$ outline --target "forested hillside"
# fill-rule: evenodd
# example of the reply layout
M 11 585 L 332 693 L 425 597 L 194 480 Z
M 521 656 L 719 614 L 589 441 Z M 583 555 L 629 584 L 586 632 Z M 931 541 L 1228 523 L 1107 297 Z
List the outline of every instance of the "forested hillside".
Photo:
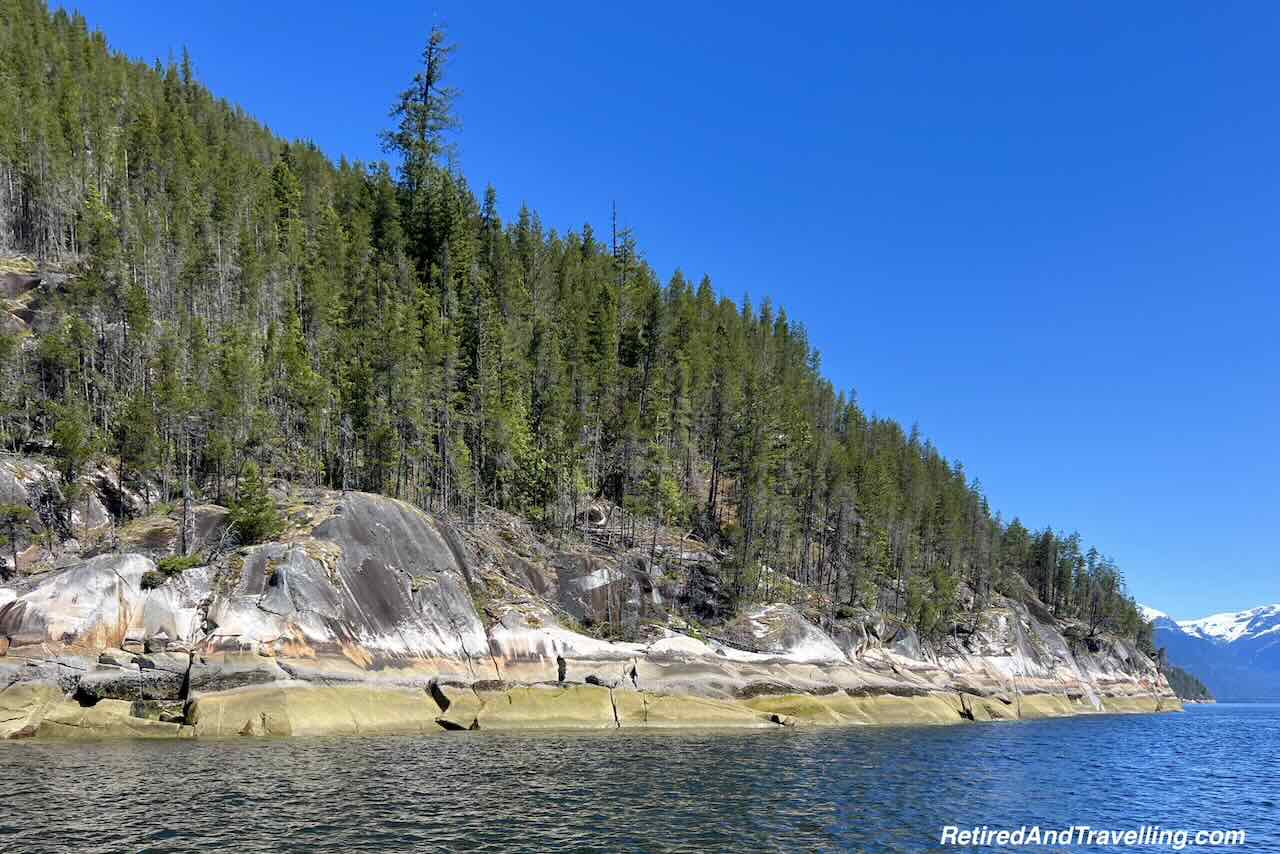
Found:
M 1162 659 L 1161 671 L 1165 676 L 1174 692 L 1181 700 L 1199 702 L 1212 702 L 1214 698 L 1202 681 L 1184 669 L 1168 663 Z
M 48 12 L 41 0 L 0 0 L 0 266 L 42 277 L 37 296 L 19 309 L 15 283 L 0 324 L 0 449 L 55 457 L 68 483 L 93 463 L 109 460 L 127 480 L 156 482 L 167 498 L 186 484 L 209 500 L 225 504 L 250 462 L 279 479 L 382 493 L 464 518 L 492 505 L 568 535 L 589 500 L 612 501 L 638 519 L 682 527 L 725 550 L 726 582 L 738 604 L 761 599 L 766 566 L 828 593 L 836 607 L 880 602 L 929 636 L 945 632 L 997 590 L 1020 596 L 1032 591 L 1053 613 L 1150 640 L 1115 565 L 1072 535 L 1000 520 L 966 471 L 913 429 L 866 414 L 854 397 L 826 381 L 802 325 L 771 303 L 726 300 L 707 277 L 659 279 L 627 230 L 555 232 L 529 207 L 504 223 L 494 187 L 475 192 L 443 155 L 454 142 L 455 93 L 446 84 L 450 46 L 440 30 L 430 34 L 419 75 L 403 94 L 386 93 L 391 113 L 384 138 L 391 163 L 333 162 L 309 142 L 286 142 L 197 82 L 189 57 L 170 65 L 138 63 L 116 53 L 77 16 Z

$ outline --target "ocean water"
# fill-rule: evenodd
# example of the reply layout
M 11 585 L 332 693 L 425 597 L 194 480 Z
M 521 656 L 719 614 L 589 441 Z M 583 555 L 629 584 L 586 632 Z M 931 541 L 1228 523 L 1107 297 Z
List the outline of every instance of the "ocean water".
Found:
M 741 733 L 696 732 L 448 733 L 430 737 L 70 743 L 0 742 L 0 852 L 200 851 L 205 852 L 567 851 L 938 851 L 943 828 L 1091 825 L 1094 829 L 1246 830 L 1248 851 L 1280 852 L 1280 705 L 1223 705 L 1164 715 L 1104 716 L 1017 723 Z M 1049 846 L 1031 850 L 1157 850 L 1153 848 Z

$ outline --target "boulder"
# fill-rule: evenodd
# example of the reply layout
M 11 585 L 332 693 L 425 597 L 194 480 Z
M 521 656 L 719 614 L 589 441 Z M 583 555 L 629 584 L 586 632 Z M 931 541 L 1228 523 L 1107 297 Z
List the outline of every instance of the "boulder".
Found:
M 134 663 L 144 670 L 151 670 L 162 671 L 186 677 L 191 665 L 191 655 L 184 652 L 169 652 L 165 651 L 134 656 Z
M 726 637 L 740 646 L 757 652 L 775 655 L 794 661 L 810 663 L 845 663 L 848 659 L 840 648 L 828 635 L 808 621 L 792 606 L 785 604 L 775 604 L 759 607 L 746 613 L 726 629 Z
M 157 653 L 166 651 L 170 640 L 167 633 L 162 630 L 158 634 L 147 637 L 144 642 L 144 651 L 147 653 Z
M 131 623 L 141 612 L 145 596 L 140 586 L 143 573 L 155 569 L 150 560 L 134 554 L 108 555 L 100 556 L 20 582 L 16 598 L 0 607 L 0 636 L 8 636 L 14 646 L 43 644 L 99 649 L 121 646 Z
M 183 734 L 180 724 L 140 718 L 132 715 L 132 702 L 120 700 L 104 700 L 92 706 L 86 707 L 74 702 L 64 700 L 48 709 L 40 720 L 33 734 L 38 738 L 69 739 L 73 740 L 111 738 L 173 738 Z
M 892 651 L 904 657 L 921 661 L 927 660 L 924 648 L 915 630 L 903 625 L 899 625 L 894 628 L 893 633 L 889 640 L 889 646 Z
M 239 569 L 229 585 L 214 594 L 207 614 L 211 632 L 198 648 L 205 653 L 252 650 L 301 661 L 330 659 L 378 671 L 390 668 L 414 668 L 466 674 L 490 665 L 487 654 L 487 637 L 470 596 L 463 554 L 427 515 L 405 503 L 379 496 L 346 493 L 331 516 L 317 525 L 308 539 L 253 547 L 235 558 Z
M 85 674 L 80 679 L 75 694 L 77 701 L 86 705 L 91 705 L 105 699 L 112 699 L 132 701 L 139 700 L 181 700 L 185 675 L 161 670 L 143 670 L 102 665 Z
M 682 608 L 704 621 L 717 622 L 731 616 L 733 598 L 729 587 L 722 578 L 717 567 L 699 564 L 686 568 L 687 576 L 683 590 L 678 600 Z
M 134 550 L 159 558 L 170 556 L 177 553 L 180 543 L 180 514 L 166 516 L 154 515 L 135 519 L 123 527 L 120 532 L 121 541 Z M 206 553 L 214 549 L 221 543 L 229 514 L 228 508 L 212 504 L 197 504 L 192 507 L 193 540 L 189 545 L 189 554 Z M 135 508 L 144 501 L 141 495 L 125 490 L 122 499 Z
M 108 649 L 101 652 L 98 657 L 98 664 L 105 665 L 116 667 L 132 667 L 135 663 L 135 656 L 120 649 Z
M 35 735 L 45 712 L 63 701 L 63 693 L 56 685 L 46 682 L 22 682 L 9 685 L 0 692 L 0 739 L 31 737 Z
M 39 276 L 24 272 L 7 271 L 0 274 L 0 298 L 12 300 L 38 287 L 41 281 Z
M 558 604 L 577 620 L 593 622 L 603 621 L 621 613 L 629 596 L 626 576 L 613 562 L 590 555 L 569 553 L 555 556 L 549 564 L 554 572 Z

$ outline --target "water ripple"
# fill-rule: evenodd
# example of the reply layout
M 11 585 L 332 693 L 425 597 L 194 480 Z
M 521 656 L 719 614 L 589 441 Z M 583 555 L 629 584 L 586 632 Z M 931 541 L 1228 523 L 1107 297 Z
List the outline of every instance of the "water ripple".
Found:
M 756 733 L 646 732 L 507 734 L 475 732 L 399 738 L 0 744 L 0 769 L 8 783 L 0 825 L 0 850 L 29 852 L 188 851 L 285 852 L 488 851 L 578 851 L 837 850 L 913 852 L 935 848 L 943 825 L 1060 828 L 1074 823 L 1124 830 L 1154 823 L 1170 829 L 1246 829 L 1252 850 L 1280 850 L 1274 771 L 1280 764 L 1280 706 L 1195 707 L 1183 715 L 1090 717 L 1055 721 L 934 728 L 874 728 Z

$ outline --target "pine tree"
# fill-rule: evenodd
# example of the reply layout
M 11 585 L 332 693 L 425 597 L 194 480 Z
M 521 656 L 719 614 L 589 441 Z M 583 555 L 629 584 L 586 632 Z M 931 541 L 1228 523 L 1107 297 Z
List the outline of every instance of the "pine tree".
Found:
M 446 231 L 435 220 L 431 196 L 431 186 L 437 159 L 448 152 L 447 134 L 460 125 L 453 109 L 458 91 L 444 84 L 450 59 L 455 49 L 448 41 L 444 28 L 437 25 L 432 28 L 422 55 L 422 68 L 414 77 L 411 85 L 400 94 L 389 115 L 398 120 L 397 127 L 382 134 L 384 148 L 401 158 L 400 171 L 409 234 L 421 273 L 428 274 L 432 263 L 436 262 L 442 245 L 438 239 Z
M 833 389 L 802 326 L 768 302 L 736 304 L 678 272 L 663 284 L 632 232 L 615 221 L 606 242 L 587 225 L 563 234 L 545 228 L 529 205 L 505 224 L 494 187 L 477 196 L 450 156 L 457 92 L 446 83 L 453 49 L 441 27 L 430 31 L 419 72 L 394 102 L 384 144 L 396 163 L 332 162 L 312 144 L 286 142 L 200 85 L 192 58 L 147 65 L 112 52 L 75 14 L 49 12 L 39 0 L 0 0 L 0 255 L 27 255 L 57 275 L 39 292 L 38 322 L 0 320 L 0 444 L 13 449 L 51 448 L 69 501 L 91 461 L 114 456 L 121 481 L 155 484 L 165 500 L 183 496 L 183 539 L 189 540 L 192 501 L 242 493 L 252 460 L 270 464 L 269 475 L 309 484 L 386 492 L 444 514 L 471 513 L 490 503 L 568 536 L 584 500 L 625 504 L 641 522 L 683 523 L 728 555 L 725 580 L 740 605 L 804 587 L 825 597 L 832 618 L 854 606 L 885 606 L 924 632 L 939 634 L 978 617 L 957 613 L 963 583 L 977 609 L 997 594 L 1040 598 L 1061 617 L 1078 617 L 1097 631 L 1140 631 L 1119 569 L 1075 536 L 993 515 L 978 484 L 916 429 L 867 415 L 853 393 Z
M 0 546 L 9 545 L 11 553 L 11 563 L 6 567 L 0 568 L 0 578 L 7 580 L 16 573 L 18 566 L 18 526 L 25 523 L 34 516 L 30 508 L 24 505 L 8 503 L 0 505 L 0 539 Z
M 283 527 L 283 523 L 256 463 L 250 460 L 245 465 L 235 497 L 230 507 L 229 522 L 241 544 L 253 544 L 269 539 L 279 533 Z

